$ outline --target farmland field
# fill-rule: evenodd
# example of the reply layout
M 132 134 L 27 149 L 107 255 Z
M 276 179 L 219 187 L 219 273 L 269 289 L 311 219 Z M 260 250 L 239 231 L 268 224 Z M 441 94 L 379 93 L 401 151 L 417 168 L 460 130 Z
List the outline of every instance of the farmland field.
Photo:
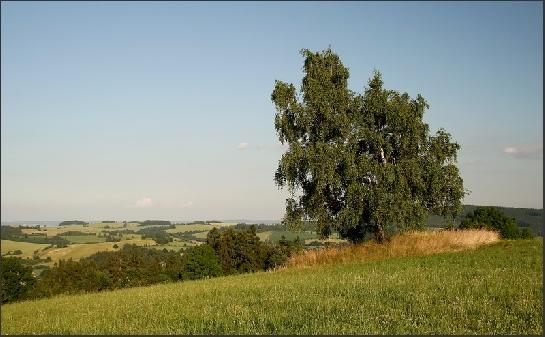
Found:
M 410 256 L 372 261 L 362 260 L 345 263 L 312 266 L 186 282 L 71 296 L 63 295 L 53 298 L 4 305 L 0 308 L 3 334 L 301 334 L 528 334 L 543 335 L 543 242 L 540 238 L 535 240 L 502 241 L 473 250 L 424 256 Z
M 85 227 L 82 225 L 69 225 L 65 226 L 49 227 L 37 229 L 28 228 L 22 229 L 22 232 L 26 234 L 41 233 L 47 233 L 48 237 L 56 236 L 69 231 L 77 231 L 85 233 L 93 234 L 115 230 L 120 230 L 125 229 L 121 223 L 92 223 Z M 134 230 L 143 228 L 146 226 L 140 226 L 136 223 L 128 223 L 126 229 L 130 229 Z
M 92 244 L 72 244 L 63 248 L 54 248 L 41 252 L 39 257 L 44 258 L 51 257 L 53 263 L 61 259 L 69 259 L 78 260 L 81 258 L 89 256 L 100 251 L 113 251 L 117 249 L 113 248 L 114 244 L 116 244 L 120 247 L 126 244 L 134 244 L 142 246 L 145 245 L 155 245 L 155 241 L 151 239 L 134 239 L 130 240 L 126 240 L 118 242 L 104 242 Z
M 15 256 L 19 257 L 24 258 L 30 257 L 31 259 L 35 250 L 41 250 L 50 245 L 48 244 L 41 244 L 25 242 L 14 241 L 8 240 L 1 240 L 1 253 L 2 255 L 6 254 L 10 251 L 21 250 L 23 254 Z
M 58 235 L 61 237 L 67 240 L 72 244 L 83 243 L 95 243 L 104 242 L 106 238 L 102 237 L 98 237 L 97 235 L 91 234 L 89 235 L 78 235 L 68 236 Z

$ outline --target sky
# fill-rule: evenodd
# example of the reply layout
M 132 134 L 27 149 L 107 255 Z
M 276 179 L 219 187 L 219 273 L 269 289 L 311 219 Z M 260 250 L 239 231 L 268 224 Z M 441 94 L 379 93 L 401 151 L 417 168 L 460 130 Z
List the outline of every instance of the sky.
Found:
M 471 192 L 462 202 L 469 204 L 543 208 L 543 6 L 541 2 L 222 2 L 1 2 L 1 217 L 2 221 L 26 220 L 107 219 L 122 220 L 281 219 L 288 193 L 274 185 L 273 176 L 283 151 L 274 128 L 275 107 L 270 99 L 275 79 L 301 86 L 303 59 L 299 52 L 302 47 L 317 51 L 331 47 L 350 71 L 349 88 L 362 93 L 374 69 L 381 71 L 385 88 L 425 96 L 430 106 L 424 117 L 432 132 L 443 126 L 461 146 L 457 160 L 465 186 Z

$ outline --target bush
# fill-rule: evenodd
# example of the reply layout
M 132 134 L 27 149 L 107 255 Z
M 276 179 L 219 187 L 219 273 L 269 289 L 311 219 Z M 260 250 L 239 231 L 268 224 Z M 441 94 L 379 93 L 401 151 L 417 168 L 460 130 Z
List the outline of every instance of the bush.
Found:
M 30 267 L 24 266 L 19 258 L 9 257 L 1 259 L 1 288 L 0 292 L 1 292 L 2 303 L 5 303 L 27 298 L 35 283 L 35 279 L 32 273 L 32 268 Z
M 498 231 L 503 239 L 508 239 L 531 238 L 532 234 L 527 229 L 521 231 L 517 225 L 514 218 L 507 217 L 504 213 L 493 207 L 479 207 L 472 212 L 467 214 L 460 224 L 460 229 L 479 228 L 488 229 Z

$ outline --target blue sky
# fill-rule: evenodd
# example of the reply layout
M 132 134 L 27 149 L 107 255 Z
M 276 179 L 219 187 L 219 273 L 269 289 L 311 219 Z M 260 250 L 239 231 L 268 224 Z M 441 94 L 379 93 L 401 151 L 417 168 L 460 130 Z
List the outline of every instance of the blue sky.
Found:
M 272 3 L 104 2 L 1 2 L 1 220 L 129 219 L 281 219 L 287 194 L 274 186 L 273 175 L 283 150 L 278 142 L 273 123 L 275 110 L 270 98 L 275 78 L 300 86 L 303 62 L 299 49 L 325 50 L 330 45 L 350 70 L 350 88 L 361 93 L 374 69 L 382 71 L 385 87 L 426 97 L 431 107 L 424 116 L 433 131 L 443 126 L 462 147 L 458 161 L 465 187 L 472 191 L 463 203 L 520 207 L 543 207 L 543 66 L 543 10 L 541 2 L 480 2 L 463 3 L 433 2 L 336 2 Z

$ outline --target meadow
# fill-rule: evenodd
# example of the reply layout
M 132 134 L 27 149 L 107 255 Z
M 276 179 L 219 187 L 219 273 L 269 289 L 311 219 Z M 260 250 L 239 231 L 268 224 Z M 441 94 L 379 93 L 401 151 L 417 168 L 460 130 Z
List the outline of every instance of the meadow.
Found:
M 389 247 L 347 248 L 337 253 L 340 260 L 330 264 L 331 250 L 294 260 L 291 267 L 273 271 L 239 275 L 72 296 L 62 295 L 53 298 L 9 304 L 1 306 L 2 334 L 532 334 L 541 335 L 543 331 L 543 245 L 542 238 L 527 240 L 499 240 L 488 237 L 469 241 L 444 238 L 450 252 L 440 253 L 439 245 L 428 243 L 438 238 L 428 235 L 391 243 Z
M 7 240 L 2 240 L 0 245 L 1 249 L 1 254 L 3 255 L 16 250 L 21 250 L 23 254 L 19 255 L 14 255 L 23 258 L 32 258 L 34 251 L 43 249 L 49 246 L 48 244 L 42 244 L 26 242 L 15 241 Z

